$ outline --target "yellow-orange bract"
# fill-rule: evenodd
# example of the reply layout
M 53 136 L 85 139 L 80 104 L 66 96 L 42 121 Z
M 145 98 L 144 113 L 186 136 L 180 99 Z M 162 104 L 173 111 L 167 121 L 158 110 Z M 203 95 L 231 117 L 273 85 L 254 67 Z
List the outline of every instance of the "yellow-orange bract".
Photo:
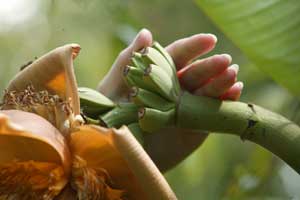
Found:
M 71 44 L 56 49 L 37 60 L 18 74 L 9 84 L 0 113 L 0 199 L 43 199 L 47 200 L 54 199 L 110 200 L 129 199 L 177 199 L 165 180 L 146 153 L 125 126 L 118 130 L 105 128 L 92 125 L 85 125 L 80 116 L 80 111 L 76 80 L 73 69 L 73 61 L 80 51 L 79 45 Z

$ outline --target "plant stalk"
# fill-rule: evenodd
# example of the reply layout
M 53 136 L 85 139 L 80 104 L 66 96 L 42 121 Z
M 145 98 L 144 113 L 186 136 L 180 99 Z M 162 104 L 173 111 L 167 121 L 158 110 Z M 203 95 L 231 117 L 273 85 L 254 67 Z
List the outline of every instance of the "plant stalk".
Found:
M 243 140 L 248 140 L 260 145 L 267 149 L 290 165 L 292 168 L 300 174 L 300 128 L 299 126 L 280 115 L 253 104 L 238 102 L 226 101 L 222 101 L 206 97 L 196 96 L 186 93 L 184 93 L 181 98 L 177 110 L 176 125 L 181 128 L 198 129 L 211 132 L 225 133 L 237 135 Z
M 100 123 L 101 125 L 106 127 L 111 128 L 113 127 L 118 128 L 125 124 L 126 125 L 137 122 L 138 120 L 138 106 L 132 103 L 119 103 L 115 108 L 100 116 L 99 115 Z

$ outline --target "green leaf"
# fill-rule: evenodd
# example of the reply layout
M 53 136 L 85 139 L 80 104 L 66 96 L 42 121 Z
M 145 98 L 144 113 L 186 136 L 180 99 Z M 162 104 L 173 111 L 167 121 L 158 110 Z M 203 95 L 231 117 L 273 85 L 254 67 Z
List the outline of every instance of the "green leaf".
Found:
M 275 81 L 284 86 L 295 95 L 300 96 L 300 8 L 300 0 L 210 0 L 195 0 L 202 9 L 215 23 L 250 59 L 254 63 L 264 72 L 270 75 Z

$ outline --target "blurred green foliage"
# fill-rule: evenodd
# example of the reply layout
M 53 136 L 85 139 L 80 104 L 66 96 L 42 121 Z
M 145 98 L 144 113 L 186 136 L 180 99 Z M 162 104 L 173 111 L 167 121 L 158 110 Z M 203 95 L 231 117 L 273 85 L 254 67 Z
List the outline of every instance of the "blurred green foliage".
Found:
M 236 44 L 260 69 L 270 75 L 278 83 L 282 85 L 295 95 L 299 96 L 300 92 L 299 87 L 300 81 L 300 77 L 295 75 L 300 73 L 300 43 L 294 41 L 299 41 L 300 27 L 299 13 L 300 11 L 300 2 L 296 0 L 266 0 L 268 1 L 254 0 L 233 1 L 225 0 L 196 0 L 198 4 L 202 9 L 216 24 Z
M 29 0 L 25 3 L 21 0 L 12 0 L 10 1 L 1 1 L 0 16 L 0 90 L 4 89 L 8 82 L 17 72 L 22 65 L 56 47 L 69 43 L 79 43 L 83 49 L 75 62 L 76 73 L 79 85 L 95 88 L 97 84 L 109 69 L 119 52 L 126 47 L 140 29 L 145 27 L 152 31 L 156 40 L 165 45 L 177 39 L 201 32 L 207 32 L 214 33 L 218 38 L 218 44 L 215 50 L 209 55 L 227 52 L 231 54 L 234 62 L 240 64 L 240 72 L 239 79 L 244 81 L 245 85 L 242 101 L 255 103 L 282 114 L 298 122 L 299 102 L 284 89 L 280 87 L 268 78 L 263 72 L 259 71 L 231 41 L 206 17 L 195 3 L 191 1 L 167 0 L 163 1 L 155 0 L 151 1 L 143 0 L 113 0 L 109 1 L 99 0 L 84 1 L 76 0 L 57 1 L 59 0 L 45 1 Z M 199 199 L 213 200 L 218 199 L 300 199 L 299 175 L 288 167 L 278 159 L 265 150 L 248 142 L 244 142 L 233 136 L 215 134 L 210 136 L 206 143 L 178 166 L 165 175 L 180 199 L 194 200 Z M 5 6 L 11 7 L 5 10 Z

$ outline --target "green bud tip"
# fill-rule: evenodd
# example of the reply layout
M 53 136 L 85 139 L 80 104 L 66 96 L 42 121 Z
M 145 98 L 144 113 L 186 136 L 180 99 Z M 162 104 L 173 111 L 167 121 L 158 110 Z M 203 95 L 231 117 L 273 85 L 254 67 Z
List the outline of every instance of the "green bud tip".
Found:
M 138 95 L 139 89 L 138 87 L 133 87 L 130 89 L 129 96 L 130 98 L 135 97 Z
M 145 116 L 146 110 L 145 108 L 140 108 L 138 111 L 138 118 L 141 119 Z
M 139 52 L 143 55 L 147 55 L 149 51 L 148 47 L 144 47 L 146 48 L 144 48 Z
M 147 76 L 151 73 L 152 69 L 151 65 L 150 67 L 149 65 L 144 71 L 144 75 Z
M 140 57 L 138 56 L 142 54 L 139 53 L 134 51 L 133 53 L 132 51 L 131 58 Z

